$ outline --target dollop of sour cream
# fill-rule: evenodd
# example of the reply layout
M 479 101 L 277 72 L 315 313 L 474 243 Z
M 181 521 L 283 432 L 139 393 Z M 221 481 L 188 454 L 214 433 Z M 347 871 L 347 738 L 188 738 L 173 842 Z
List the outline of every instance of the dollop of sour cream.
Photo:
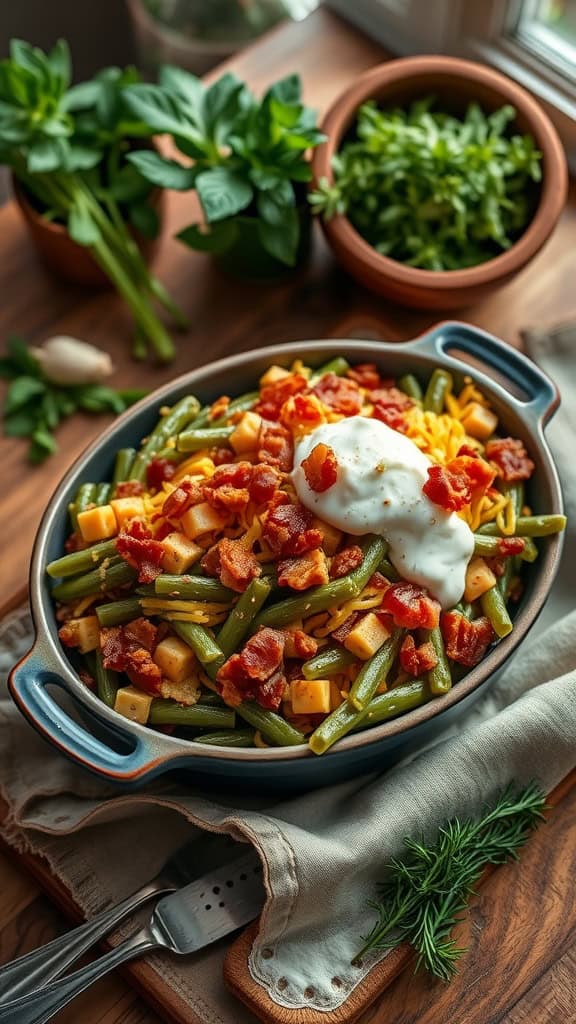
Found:
M 389 559 L 403 578 L 426 588 L 440 603 L 444 609 L 454 607 L 464 593 L 466 568 L 474 547 L 473 535 L 466 523 L 454 513 L 447 512 L 429 500 L 422 491 L 431 462 L 410 439 L 379 421 L 361 416 L 352 416 L 336 422 L 322 425 L 297 442 L 292 478 L 301 503 L 329 524 L 351 535 L 380 534 L 389 544 Z M 309 487 L 301 463 L 318 443 L 324 443 L 334 451 L 338 464 L 337 482 L 320 494 Z

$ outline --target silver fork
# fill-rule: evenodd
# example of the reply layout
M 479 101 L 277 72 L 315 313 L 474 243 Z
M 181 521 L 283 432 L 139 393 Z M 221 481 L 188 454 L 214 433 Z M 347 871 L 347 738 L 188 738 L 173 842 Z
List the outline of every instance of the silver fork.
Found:
M 0 1024 L 45 1024 L 77 995 L 105 974 L 126 961 L 161 948 L 183 956 L 193 953 L 246 924 L 258 915 L 264 901 L 260 862 L 252 849 L 242 857 L 160 900 L 154 909 L 148 923 L 111 951 L 74 973 L 47 986 L 36 993 L 0 1004 Z
M 206 870 L 228 861 L 243 853 L 244 848 L 228 836 L 204 834 L 179 849 L 169 859 L 155 878 L 115 906 L 100 913 L 83 924 L 48 943 L 0 968 L 0 992 L 3 1001 L 31 992 L 35 992 L 59 976 L 97 942 L 113 930 L 124 919 L 154 897 L 172 892 L 204 874 Z

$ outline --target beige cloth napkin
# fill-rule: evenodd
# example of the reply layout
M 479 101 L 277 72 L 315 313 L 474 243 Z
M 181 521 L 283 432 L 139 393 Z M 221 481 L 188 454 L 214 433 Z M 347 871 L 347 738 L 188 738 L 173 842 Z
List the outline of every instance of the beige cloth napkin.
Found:
M 372 964 L 353 969 L 351 961 L 367 924 L 366 904 L 388 859 L 399 852 L 404 835 L 433 830 L 449 815 L 472 813 L 510 780 L 522 784 L 535 777 L 548 792 L 576 765 L 576 611 L 562 619 L 558 616 L 574 607 L 568 570 L 558 582 L 548 610 L 549 631 L 532 635 L 482 702 L 415 759 L 379 776 L 371 775 L 274 805 L 260 798 L 205 797 L 190 784 L 163 780 L 135 794 L 120 796 L 57 755 L 40 740 L 1 693 L 0 699 L 0 781 L 12 812 L 4 834 L 15 846 L 42 853 L 88 914 L 122 897 L 156 872 L 167 854 L 190 837 L 198 824 L 255 843 L 263 856 L 269 897 L 250 959 L 251 974 L 280 1006 L 327 1010 L 339 1007 Z M 565 489 L 571 525 L 566 566 L 576 544 L 576 472 L 572 452 L 576 430 L 576 329 L 563 329 L 548 335 L 527 335 L 528 348 L 563 386 L 563 406 L 549 432 Z M 204 1024 L 242 1024 L 255 1019 L 226 993 L 220 975 L 226 943 L 185 960 L 153 959 L 157 970 Z M 22 610 L 0 626 L 0 670 L 5 670 L 30 643 L 30 621 Z

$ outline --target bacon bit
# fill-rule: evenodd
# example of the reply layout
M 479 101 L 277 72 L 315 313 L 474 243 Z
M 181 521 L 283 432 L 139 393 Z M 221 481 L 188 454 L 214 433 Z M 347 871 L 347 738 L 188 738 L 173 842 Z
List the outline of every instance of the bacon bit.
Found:
M 257 465 L 252 467 L 252 477 L 248 487 L 251 499 L 258 505 L 263 504 L 271 500 L 280 483 L 280 479 L 278 474 L 272 466 L 264 465 Z
M 517 439 L 509 437 L 486 442 L 485 455 L 497 466 L 497 475 L 507 482 L 511 482 L 529 479 L 534 471 L 535 465 L 528 455 L 523 443 Z
M 373 417 L 393 429 L 402 432 L 406 425 L 405 414 L 414 404 L 413 400 L 403 392 L 393 386 L 372 391 L 369 398 L 373 405 Z
M 297 556 L 321 546 L 323 537 L 321 531 L 311 526 L 313 519 L 312 514 L 298 502 L 294 504 L 280 504 L 270 511 L 263 526 L 263 537 L 273 553 L 284 558 Z
M 212 477 L 204 486 L 204 492 L 208 488 L 218 488 L 225 485 L 230 485 L 236 488 L 247 488 L 252 478 L 253 468 L 249 462 L 243 461 L 237 463 L 233 463 L 229 462 L 218 467 Z M 228 451 L 228 459 L 230 454 Z
M 321 378 L 312 390 L 322 402 L 334 411 L 345 416 L 356 415 L 362 408 L 363 400 L 358 384 L 347 377 L 340 377 L 333 373 L 328 373 Z
M 79 638 L 78 634 L 77 623 L 66 622 L 58 631 L 59 640 L 67 647 L 72 648 L 79 646 Z
M 192 505 L 198 503 L 202 498 L 202 490 L 198 484 L 185 477 L 179 484 L 167 497 L 164 501 L 162 508 L 162 514 L 167 518 L 179 519 Z
M 317 653 L 318 647 L 317 641 L 302 630 L 298 629 L 291 632 L 292 639 L 296 653 L 300 659 L 307 659 L 312 657 Z
M 377 570 L 370 578 L 368 582 L 368 586 L 384 590 L 388 589 L 391 585 L 390 581 L 381 573 Z
M 318 443 L 311 451 L 307 458 L 303 460 L 301 464 L 308 486 L 317 493 L 323 493 L 335 484 L 338 474 L 338 461 L 332 448 L 324 443 Z
M 348 573 L 357 568 L 362 564 L 364 556 L 361 548 L 357 545 L 350 545 L 334 556 L 331 562 L 330 569 L 330 579 L 337 579 L 347 575 Z
M 323 409 L 322 404 L 315 394 L 299 394 L 290 398 L 284 403 L 280 415 L 281 422 L 288 428 L 297 432 L 305 427 L 307 432 L 326 422 L 326 418 Z
M 219 578 L 221 566 L 220 565 L 220 559 L 219 544 L 217 543 L 209 548 L 205 555 L 200 559 L 200 565 L 205 572 L 210 576 L 214 578 Z
M 230 448 L 216 447 L 211 449 L 210 450 L 210 456 L 215 466 L 219 466 L 226 463 L 229 463 L 230 459 Z
M 264 420 L 261 426 L 258 442 L 257 458 L 259 462 L 277 467 L 282 472 L 289 472 L 293 466 L 294 445 L 291 432 L 280 423 Z
M 513 579 L 510 589 L 509 596 L 510 600 L 515 603 L 519 602 L 521 598 L 524 591 L 524 587 L 522 579 L 518 576 Z
M 253 552 L 246 548 L 240 540 L 232 540 L 224 538 L 218 543 L 218 551 L 220 566 L 219 576 L 223 585 L 239 593 L 244 592 L 251 580 L 261 575 L 261 568 Z
M 146 471 L 146 476 L 147 484 L 149 489 L 160 490 L 164 481 L 168 481 L 176 474 L 177 465 L 169 459 L 163 458 L 155 458 L 149 464 Z M 138 481 L 127 481 L 126 484 L 134 484 L 139 483 Z M 118 486 L 123 487 L 124 483 Z
M 296 591 L 303 591 L 310 587 L 327 583 L 329 578 L 326 557 L 321 549 L 317 548 L 300 557 L 278 561 L 278 586 L 287 586 Z
M 445 643 L 447 656 L 452 660 L 467 667 L 473 667 L 482 659 L 489 645 L 496 639 L 496 635 L 488 618 L 484 616 L 471 621 L 457 611 L 451 611 L 442 614 L 440 623 L 443 638 Z
M 282 670 L 285 636 L 279 631 L 263 626 L 256 634 L 249 639 L 240 653 L 233 654 L 218 671 L 216 678 L 221 687 L 221 694 L 226 703 L 236 706 L 246 699 L 255 699 L 264 707 L 275 709 L 280 705 L 285 685 L 285 678 Z
M 347 371 L 346 376 L 357 383 L 361 387 L 370 390 L 380 387 L 382 384 L 378 369 L 374 363 L 361 363 L 351 368 Z
M 279 420 L 280 412 L 284 403 L 288 398 L 301 392 L 307 390 L 308 384 L 307 379 L 301 374 L 290 374 L 290 375 L 266 386 L 261 389 L 259 401 L 254 410 L 267 420 Z
M 144 486 L 140 481 L 134 480 L 130 480 L 119 482 L 116 487 L 115 498 L 122 498 L 136 496 L 140 496 L 146 492 Z
M 487 491 L 493 482 L 495 474 L 493 470 L 485 460 L 475 456 L 459 455 L 444 466 L 433 465 L 428 470 L 428 479 L 421 490 L 433 502 L 448 512 L 459 511 L 476 498 Z
M 211 405 L 208 415 L 209 420 L 211 421 L 220 417 L 226 413 L 230 404 L 230 397 L 223 395 Z
M 153 581 L 162 571 L 161 565 L 164 553 L 162 545 L 158 540 L 154 539 L 152 533 L 145 523 L 134 518 L 118 536 L 116 540 L 116 548 L 120 556 L 131 566 L 138 571 L 138 581 L 145 584 Z
M 475 448 L 470 445 L 465 443 L 466 444 L 461 445 L 457 452 L 457 457 L 462 456 L 468 456 L 474 458 L 479 457 L 479 453 Z
M 121 626 L 102 628 L 100 632 L 100 643 L 104 668 L 126 673 L 132 684 L 148 693 L 157 695 L 161 692 L 162 678 L 160 669 L 153 661 L 151 656 L 157 641 L 157 628 L 146 618 L 140 618 Z
M 333 639 L 342 644 L 360 617 L 360 613 L 357 611 L 351 613 L 351 615 L 347 617 L 345 621 L 330 634 Z
M 524 551 L 525 545 L 525 540 L 521 537 L 500 537 L 497 542 L 497 546 L 499 555 L 506 557 L 518 555 Z
M 71 533 L 65 541 L 64 548 L 67 553 L 71 553 L 86 549 L 88 545 L 79 533 Z
M 404 638 L 399 654 L 399 659 L 402 669 L 410 675 L 416 677 L 425 672 L 429 671 L 437 665 L 438 661 L 433 645 L 430 641 L 424 643 L 417 647 L 413 636 L 410 634 Z
M 504 558 L 491 557 L 485 559 L 486 563 L 491 570 L 498 579 L 505 574 L 506 563 Z
M 206 484 L 204 492 L 206 501 L 214 508 L 220 512 L 229 512 L 236 515 L 245 510 L 250 501 L 250 494 L 248 490 L 244 488 L 238 488 L 225 484 L 217 488 L 213 488 Z
M 381 606 L 381 610 L 392 615 L 395 626 L 409 629 L 422 628 L 431 629 L 436 627 L 439 622 L 441 606 L 424 588 L 409 582 L 393 583 L 385 592 Z

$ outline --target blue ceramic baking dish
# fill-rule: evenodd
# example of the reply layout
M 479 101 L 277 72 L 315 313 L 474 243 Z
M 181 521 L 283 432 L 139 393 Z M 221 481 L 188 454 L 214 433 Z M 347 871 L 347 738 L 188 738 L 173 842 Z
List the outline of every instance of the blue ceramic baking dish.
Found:
M 341 353 L 353 362 L 376 362 L 385 377 L 411 372 L 425 380 L 436 366 L 448 367 L 459 383 L 467 373 L 480 385 L 499 417 L 502 429 L 524 441 L 536 465 L 529 496 L 534 509 L 559 514 L 563 507 L 560 483 L 544 434 L 544 426 L 560 402 L 556 387 L 530 360 L 491 336 L 464 323 L 447 322 L 406 344 L 353 340 L 333 340 L 298 342 L 252 351 L 220 360 L 173 380 L 124 414 L 75 462 L 50 501 L 36 538 L 30 576 L 30 592 L 36 636 L 33 648 L 11 673 L 10 690 L 16 704 L 39 733 L 74 761 L 107 780 L 130 788 L 169 771 L 185 769 L 196 784 L 282 792 L 310 789 L 390 765 L 456 718 L 485 690 L 526 635 L 544 605 L 558 567 L 562 546 L 561 536 L 547 538 L 538 560 L 530 567 L 524 597 L 516 611 L 513 632 L 497 646 L 447 694 L 390 722 L 344 738 L 320 758 L 304 747 L 253 749 L 209 748 L 132 723 L 104 705 L 82 684 L 60 645 L 45 566 L 61 554 L 67 530 L 67 506 L 82 482 L 109 479 L 118 448 L 137 445 L 158 420 L 159 408 L 191 392 L 207 403 L 224 393 L 234 396 L 251 388 L 270 363 L 289 365 L 297 356 L 314 367 Z M 63 691 L 81 713 L 73 717 L 62 703 Z

